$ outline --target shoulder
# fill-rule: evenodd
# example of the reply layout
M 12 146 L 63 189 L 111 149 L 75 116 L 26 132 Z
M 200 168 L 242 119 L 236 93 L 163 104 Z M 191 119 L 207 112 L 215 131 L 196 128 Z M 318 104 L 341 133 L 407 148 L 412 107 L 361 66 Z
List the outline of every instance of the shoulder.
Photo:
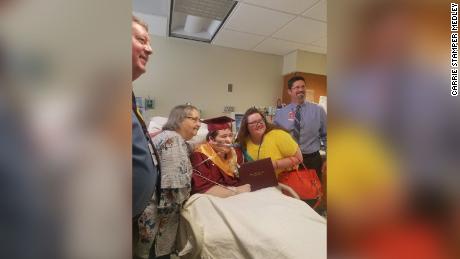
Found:
M 207 158 L 208 157 L 204 154 L 200 152 L 196 151 L 195 151 L 191 153 L 190 158 L 192 162 L 192 163 L 197 162 L 199 162 Z
M 307 107 L 312 108 L 315 110 L 320 111 L 324 109 L 318 104 L 312 102 L 306 101 L 305 104 Z
M 297 146 L 297 144 L 290 134 L 287 132 L 283 130 L 277 129 L 275 129 L 269 132 L 270 134 L 271 132 L 269 139 L 274 143 L 279 146 Z
M 202 150 L 206 147 L 207 143 L 208 142 L 200 144 L 199 144 L 196 146 L 195 147 L 193 150 L 193 153 L 202 153 Z
M 292 104 L 289 104 L 284 107 L 280 109 L 277 110 L 275 116 L 275 124 L 279 124 L 280 123 L 289 117 L 289 113 L 293 111 Z
M 246 145 L 246 146 L 253 145 L 254 145 L 254 144 L 248 136 L 244 141 Z
M 273 138 L 271 139 L 283 138 L 290 137 L 290 134 L 283 130 L 279 129 L 274 129 L 272 130 L 266 134 L 266 137 Z
M 154 139 L 159 139 L 157 140 L 164 139 L 177 138 L 181 136 L 177 133 L 178 132 L 168 130 L 164 130 L 155 136 Z
M 246 141 L 246 149 L 249 153 L 250 152 L 257 149 L 258 147 L 259 146 L 255 144 L 248 138 Z
M 160 146 L 167 145 L 178 144 L 184 142 L 183 138 L 176 132 L 174 131 L 165 130 L 160 133 L 153 138 L 152 141 L 153 142 L 155 146 Z
M 278 110 L 277 113 L 284 114 L 292 110 L 293 106 L 292 108 L 293 105 L 291 104 L 289 104 L 284 107 Z

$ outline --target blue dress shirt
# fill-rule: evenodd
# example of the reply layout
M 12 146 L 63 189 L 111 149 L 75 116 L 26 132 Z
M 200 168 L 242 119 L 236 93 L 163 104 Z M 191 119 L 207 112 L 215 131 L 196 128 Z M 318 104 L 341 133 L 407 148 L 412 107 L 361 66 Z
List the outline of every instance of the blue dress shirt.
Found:
M 320 150 L 321 144 L 327 147 L 327 128 L 326 113 L 322 107 L 314 103 L 305 101 L 301 106 L 300 138 L 298 143 L 303 154 L 309 154 Z M 297 104 L 292 103 L 279 110 L 277 110 L 274 121 L 275 124 L 284 128 L 292 134 L 294 128 L 295 114 Z

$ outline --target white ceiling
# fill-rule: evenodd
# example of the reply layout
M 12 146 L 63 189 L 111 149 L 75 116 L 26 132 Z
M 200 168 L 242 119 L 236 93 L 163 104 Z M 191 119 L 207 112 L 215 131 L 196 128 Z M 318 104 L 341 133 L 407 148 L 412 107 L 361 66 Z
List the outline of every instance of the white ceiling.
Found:
M 211 43 L 215 45 L 233 48 L 279 55 L 285 55 L 296 50 L 301 50 L 323 54 L 327 53 L 327 0 L 240 0 L 237 5 Z M 168 33 L 168 21 L 170 0 L 133 0 L 133 13 L 146 21 L 152 34 L 167 37 Z

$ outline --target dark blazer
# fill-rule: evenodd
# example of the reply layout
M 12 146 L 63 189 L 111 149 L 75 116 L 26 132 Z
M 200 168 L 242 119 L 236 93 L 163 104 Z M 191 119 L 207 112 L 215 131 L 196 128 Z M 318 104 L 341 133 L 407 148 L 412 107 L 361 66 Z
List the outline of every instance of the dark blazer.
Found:
M 158 181 L 159 181 L 159 172 L 153 161 L 148 145 L 148 143 L 140 123 L 134 112 L 131 112 L 132 118 L 132 216 L 133 218 L 141 214 L 147 205 L 148 201 L 151 199 Z

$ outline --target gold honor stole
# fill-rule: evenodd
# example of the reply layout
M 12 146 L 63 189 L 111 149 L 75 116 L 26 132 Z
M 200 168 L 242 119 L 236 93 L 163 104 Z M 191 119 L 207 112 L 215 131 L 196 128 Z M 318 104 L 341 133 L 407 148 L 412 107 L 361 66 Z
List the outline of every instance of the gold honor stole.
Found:
M 231 149 L 232 153 L 230 158 L 226 160 L 223 160 L 214 150 L 209 143 L 205 143 L 198 146 L 194 151 L 199 152 L 205 155 L 226 174 L 232 177 L 235 177 L 234 171 L 236 167 L 237 159 L 236 153 L 234 149 L 233 148 Z

